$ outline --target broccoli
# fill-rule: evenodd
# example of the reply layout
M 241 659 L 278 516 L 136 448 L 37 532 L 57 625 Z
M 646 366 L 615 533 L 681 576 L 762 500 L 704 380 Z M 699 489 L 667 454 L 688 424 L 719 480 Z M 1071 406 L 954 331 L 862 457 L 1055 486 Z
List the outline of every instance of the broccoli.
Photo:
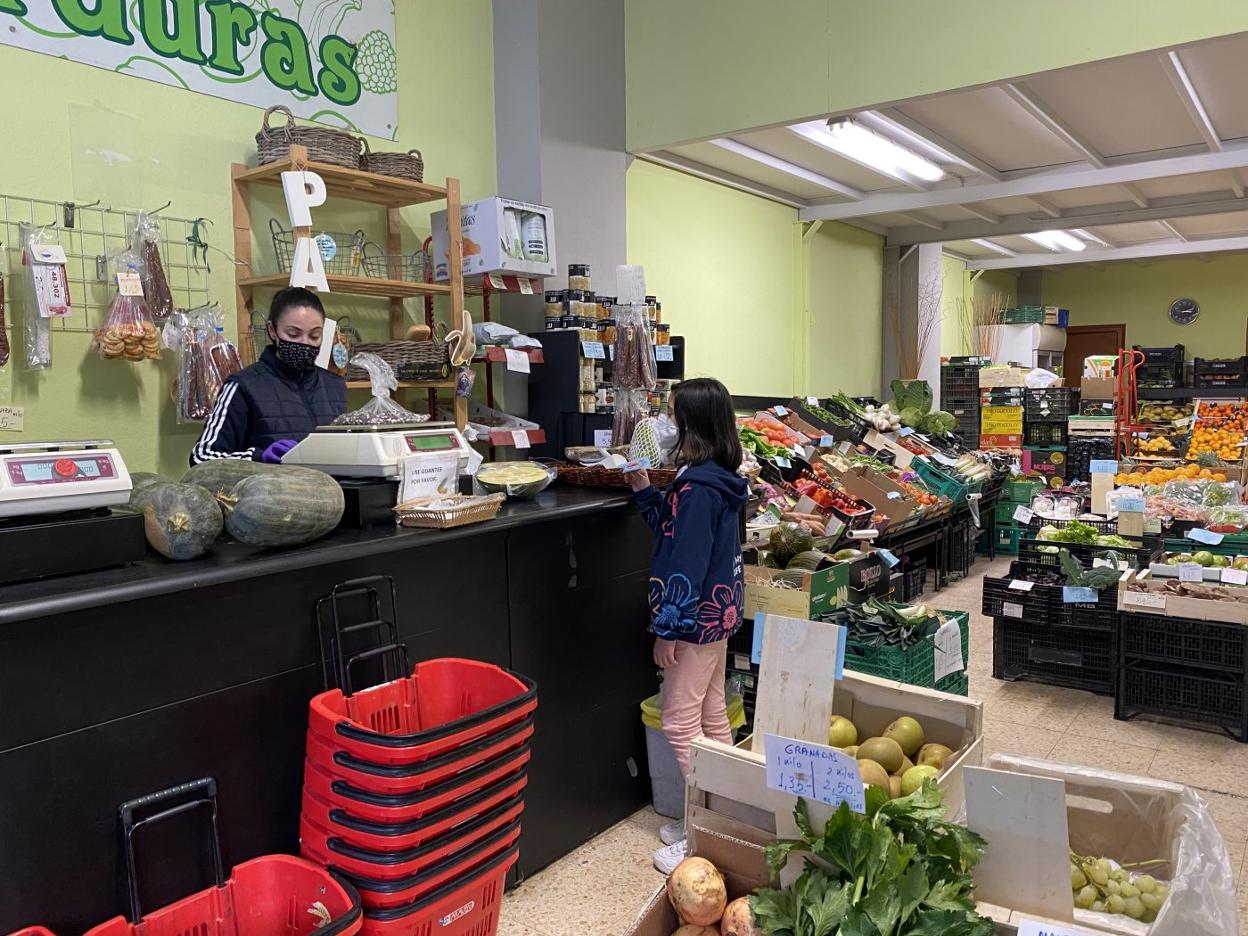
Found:
M 379 30 L 374 30 L 365 35 L 358 44 L 357 51 L 356 68 L 364 88 L 372 93 L 383 94 L 397 91 L 397 63 L 395 51 L 388 35 Z

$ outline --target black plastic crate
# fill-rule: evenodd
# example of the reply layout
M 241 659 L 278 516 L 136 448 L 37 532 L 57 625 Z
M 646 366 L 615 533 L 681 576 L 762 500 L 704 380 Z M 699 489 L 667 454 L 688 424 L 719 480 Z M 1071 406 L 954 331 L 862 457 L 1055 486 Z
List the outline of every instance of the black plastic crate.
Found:
M 1238 741 L 1248 741 L 1248 685 L 1243 674 L 1228 676 L 1206 670 L 1183 668 L 1140 660 L 1124 662 L 1119 668 L 1118 689 L 1115 695 L 1115 718 L 1125 720 L 1140 714 L 1154 715 L 1182 722 L 1205 724 L 1220 727 Z
M 1099 599 L 1095 602 L 1066 603 L 1062 599 L 1060 591 L 1052 606 L 1054 610 L 1054 623 L 1059 626 L 1099 631 L 1103 635 L 1118 635 L 1117 589 L 1111 587 L 1099 592 Z
M 1195 358 L 1193 364 L 1193 371 L 1196 376 L 1209 375 L 1242 375 L 1248 368 L 1248 356 L 1242 356 L 1238 358 L 1222 359 L 1209 359 Z
M 912 560 L 907 568 L 903 571 L 898 588 L 899 592 L 897 600 L 904 602 L 910 602 L 920 598 L 925 588 L 928 568 L 926 559 L 920 557 Z
M 1141 365 L 1136 372 L 1137 387 L 1145 389 L 1171 389 L 1183 386 L 1184 365 L 1181 361 L 1176 363 L 1154 363 Z
M 1068 425 L 1064 419 L 1060 421 L 1024 421 L 1024 445 L 1031 446 L 1066 446 L 1068 438 Z
M 1052 621 L 1052 587 L 1034 584 L 1029 591 L 1011 588 L 1011 582 L 1023 579 L 1023 574 L 1028 569 L 1028 565 L 1016 561 L 1011 564 L 1009 574 L 1001 579 L 985 576 L 982 581 L 982 612 L 985 616 L 1029 621 L 1047 624 Z
M 1117 521 L 1105 519 L 1086 520 L 1050 519 L 1042 518 L 1038 515 L 1033 517 L 1029 524 L 1030 529 L 1038 531 L 1042 527 L 1048 525 L 1060 528 L 1064 528 L 1075 522 L 1089 526 L 1104 534 L 1116 534 Z
M 752 654 L 753 645 L 754 623 L 753 619 L 748 618 L 743 621 L 741 628 L 728 640 L 729 667 L 732 666 L 733 655 L 742 654 L 748 657 Z
M 1223 673 L 1245 673 L 1248 656 L 1248 627 L 1237 624 L 1127 612 L 1121 613 L 1121 650 L 1124 661 L 1141 659 L 1167 665 L 1174 664 L 1191 667 L 1208 667 Z
M 1026 420 L 1046 421 L 1051 420 L 1064 420 L 1072 414 L 1072 407 L 1077 400 L 1077 393 L 1073 388 L 1057 387 L 1039 389 L 1027 389 L 1024 404 L 1024 416 Z
M 1095 559 L 1103 557 L 1112 551 L 1138 568 L 1145 568 L 1164 553 L 1163 543 L 1160 537 L 1126 538 L 1137 545 L 1129 548 L 1075 544 L 1067 544 L 1041 540 L 1031 537 L 1025 537 L 1019 540 L 1019 561 L 1045 566 L 1060 567 L 1060 549 L 1066 549 L 1084 568 L 1091 568 Z
M 1222 388 L 1242 388 L 1248 386 L 1248 377 L 1242 375 L 1221 374 L 1217 375 L 1195 375 L 1194 380 L 1194 386 L 1201 389 Z
M 1115 440 L 1111 438 L 1081 438 L 1076 436 L 1069 439 L 1067 443 L 1067 481 L 1090 481 L 1090 463 L 1094 460 L 1113 460 L 1115 456 Z
M 1026 679 L 1048 684 L 1080 688 L 1107 695 L 1114 693 L 1118 670 L 1114 635 L 1101 630 L 1059 626 L 995 617 L 993 624 L 993 677 L 1007 680 Z
M 968 576 L 975 560 L 976 546 L 980 531 L 968 518 L 952 527 L 947 531 L 948 545 L 946 553 L 946 575 Z
M 1186 358 L 1185 346 L 1180 344 L 1170 347 L 1149 347 L 1133 346 L 1133 350 L 1141 352 L 1144 356 L 1144 364 L 1178 364 L 1182 365 Z

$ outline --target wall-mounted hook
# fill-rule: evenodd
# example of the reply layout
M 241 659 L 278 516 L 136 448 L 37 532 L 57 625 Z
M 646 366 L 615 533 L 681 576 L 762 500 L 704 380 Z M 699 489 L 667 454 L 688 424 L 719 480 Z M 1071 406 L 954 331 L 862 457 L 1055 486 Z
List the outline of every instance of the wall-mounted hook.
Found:
M 76 224 L 76 214 L 77 210 L 95 207 L 101 204 L 101 201 L 98 199 L 91 203 L 80 206 L 71 201 L 63 204 L 63 226 L 69 229 L 74 229 Z
M 172 202 L 168 200 L 162 207 L 146 212 L 149 216 L 157 214 L 167 209 L 171 206 Z

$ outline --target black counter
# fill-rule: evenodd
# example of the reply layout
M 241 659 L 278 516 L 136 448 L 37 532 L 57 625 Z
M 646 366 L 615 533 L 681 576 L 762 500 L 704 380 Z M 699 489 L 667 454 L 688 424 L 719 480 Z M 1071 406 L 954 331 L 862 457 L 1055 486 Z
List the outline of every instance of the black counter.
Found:
M 338 582 L 369 575 L 391 575 L 397 584 L 400 633 L 413 661 L 442 656 L 468 656 L 508 667 L 537 680 L 540 696 L 521 851 L 522 874 L 531 874 L 643 805 L 650 795 L 638 703 L 654 690 L 655 678 L 645 631 L 650 534 L 626 494 L 555 487 L 531 501 L 510 502 L 493 522 L 447 531 L 385 529 L 340 531 L 302 548 L 272 552 L 224 542 L 201 560 L 177 564 L 155 557 L 127 567 L 0 588 L 0 933 L 37 922 L 60 932 L 82 931 L 124 908 L 115 807 L 126 799 L 209 774 L 220 782 L 220 833 L 227 867 L 262 853 L 296 852 L 307 701 L 322 688 L 315 625 L 315 606 Z M 146 906 L 158 906 L 208 883 L 195 826 L 174 823 L 138 843 Z

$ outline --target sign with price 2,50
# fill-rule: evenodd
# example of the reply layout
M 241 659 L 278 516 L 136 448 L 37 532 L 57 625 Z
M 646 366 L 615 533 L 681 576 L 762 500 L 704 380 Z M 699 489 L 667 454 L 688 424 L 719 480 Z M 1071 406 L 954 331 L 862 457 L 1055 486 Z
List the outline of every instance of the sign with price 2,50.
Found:
M 865 813 L 865 793 L 857 761 L 848 754 L 830 747 L 769 734 L 765 734 L 764 741 L 767 786 L 780 792 L 834 806 L 843 802 L 856 812 Z

